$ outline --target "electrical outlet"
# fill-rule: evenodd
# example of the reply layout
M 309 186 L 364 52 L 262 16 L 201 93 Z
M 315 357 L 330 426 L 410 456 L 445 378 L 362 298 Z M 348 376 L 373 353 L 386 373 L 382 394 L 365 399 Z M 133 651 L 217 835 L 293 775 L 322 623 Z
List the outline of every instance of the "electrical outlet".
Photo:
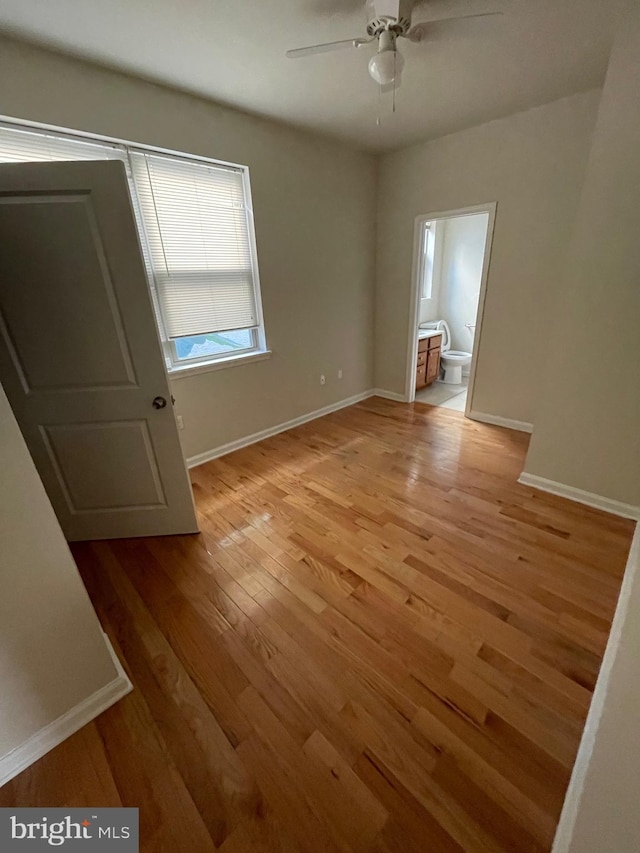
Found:
M 338 378 L 340 381 L 343 377 L 343 371 L 340 367 L 340 369 L 338 369 Z
M 321 373 L 320 378 L 320 385 L 323 386 L 325 385 L 326 381 L 325 375 Z
M 179 431 L 184 429 L 184 425 L 183 416 L 178 414 L 177 416 L 176 414 L 176 420 Z

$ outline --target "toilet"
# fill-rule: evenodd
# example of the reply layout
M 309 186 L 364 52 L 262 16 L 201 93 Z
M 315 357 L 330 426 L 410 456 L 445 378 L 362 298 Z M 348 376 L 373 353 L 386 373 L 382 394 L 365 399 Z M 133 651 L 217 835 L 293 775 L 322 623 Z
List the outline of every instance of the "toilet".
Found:
M 445 319 L 426 323 L 421 323 L 420 327 L 441 331 L 443 336 L 441 351 L 441 365 L 444 374 L 443 378 L 443 382 L 449 384 L 461 384 L 462 380 L 462 368 L 470 364 L 472 359 L 472 353 L 450 349 L 451 345 L 451 335 L 449 327 Z

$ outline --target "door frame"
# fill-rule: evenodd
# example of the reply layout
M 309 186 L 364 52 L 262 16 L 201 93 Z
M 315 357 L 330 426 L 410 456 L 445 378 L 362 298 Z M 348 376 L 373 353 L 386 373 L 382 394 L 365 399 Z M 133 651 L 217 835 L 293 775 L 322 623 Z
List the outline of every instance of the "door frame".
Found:
M 420 290 L 419 278 L 421 269 L 420 258 L 422 225 L 428 221 L 448 219 L 481 213 L 488 213 L 488 219 L 480 287 L 476 317 L 476 323 L 466 404 L 464 416 L 469 418 L 472 408 L 478 355 L 482 329 L 497 207 L 497 202 L 489 202 L 483 204 L 419 215 L 414 219 L 414 235 L 407 354 L 405 378 L 405 400 L 409 403 L 415 402 L 415 366 L 417 357 Z

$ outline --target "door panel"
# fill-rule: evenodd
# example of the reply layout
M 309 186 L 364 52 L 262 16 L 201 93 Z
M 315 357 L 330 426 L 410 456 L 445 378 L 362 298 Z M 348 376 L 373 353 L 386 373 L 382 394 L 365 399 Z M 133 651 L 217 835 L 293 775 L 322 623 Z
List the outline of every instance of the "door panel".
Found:
M 4 321 L 3 335 L 11 348 L 16 368 L 23 378 L 24 391 L 39 390 L 66 391 L 107 385 L 120 387 L 135 384 L 133 368 L 99 233 L 96 227 L 91 197 L 88 193 L 84 195 L 33 196 L 0 198 L 0 231 L 4 245 L 15 247 L 28 246 L 34 234 L 38 235 L 38 252 L 8 252 L 2 263 L 2 273 L 8 285 L 0 290 L 0 308 Z M 31 283 L 47 281 L 47 286 L 38 288 L 36 311 Z M 68 250 L 68 235 L 74 235 L 73 251 Z M 42 358 L 44 351 L 56 357 Z
M 191 491 L 171 406 L 156 410 L 151 403 L 156 396 L 171 399 L 123 166 L 119 161 L 0 164 L 0 358 L 0 377 L 64 531 L 69 540 L 194 532 L 197 526 Z
M 42 427 L 45 446 L 71 513 L 118 508 L 150 508 L 166 506 L 160 475 L 146 421 L 121 421 L 89 424 L 76 424 Z M 126 478 L 119 477 L 117 465 L 121 458 L 126 458 L 131 466 Z

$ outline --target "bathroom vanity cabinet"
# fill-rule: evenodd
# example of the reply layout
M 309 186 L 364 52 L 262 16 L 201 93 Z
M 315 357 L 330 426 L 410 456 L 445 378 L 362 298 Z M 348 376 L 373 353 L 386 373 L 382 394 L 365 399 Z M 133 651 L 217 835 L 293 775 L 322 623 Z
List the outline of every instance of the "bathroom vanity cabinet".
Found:
M 416 390 L 429 385 L 438 378 L 439 374 L 441 345 L 442 341 L 442 335 L 439 334 L 423 338 L 418 341 L 418 347 L 416 369 Z

